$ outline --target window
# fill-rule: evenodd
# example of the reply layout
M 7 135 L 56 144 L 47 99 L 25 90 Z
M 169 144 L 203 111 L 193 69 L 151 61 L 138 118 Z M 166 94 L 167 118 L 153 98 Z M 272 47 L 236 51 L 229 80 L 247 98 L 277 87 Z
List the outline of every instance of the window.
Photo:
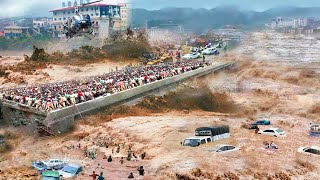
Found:
M 70 14 L 70 11 L 68 11 L 68 14 Z
M 87 11 L 90 9 L 86 8 L 86 12 Z
M 61 26 L 58 27 L 61 28 Z
M 99 16 L 99 13 L 96 13 L 96 16 Z
M 67 13 L 65 12 L 64 10 L 63 14 Z
M 98 22 L 96 22 L 96 25 L 98 25 Z
M 54 22 L 55 21 L 58 19 L 54 18 Z
M 64 20 L 66 20 L 65 16 L 63 19 Z
M 228 146 L 228 150 L 231 150 L 236 148 L 233 146 Z
M 274 133 L 274 131 L 272 130 L 265 130 L 264 132 L 270 133 Z
M 224 146 L 219 149 L 222 151 L 227 151 L 228 150 L 228 146 Z
M 55 12 L 52 14 L 57 15 L 57 13 Z
M 83 10 L 85 9 L 81 9 L 81 12 L 85 11 Z
M 211 142 L 211 138 L 207 138 L 207 142 Z
M 55 25 L 54 27 L 55 31 L 57 29 Z
M 91 10 L 94 10 L 94 8 L 91 8 Z
M 61 18 L 58 19 L 61 20 Z
M 76 174 L 80 173 L 82 170 L 80 167 L 79 169 L 78 169 Z
M 90 15 L 93 16 L 93 14 Z
M 205 144 L 206 143 L 205 139 L 202 139 L 201 142 L 201 144 Z

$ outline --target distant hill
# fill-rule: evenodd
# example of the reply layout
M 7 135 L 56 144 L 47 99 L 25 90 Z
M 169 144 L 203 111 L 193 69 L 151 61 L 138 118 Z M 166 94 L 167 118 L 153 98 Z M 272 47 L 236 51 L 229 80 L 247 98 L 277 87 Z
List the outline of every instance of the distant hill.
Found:
M 235 7 L 229 6 L 223 6 L 212 9 L 203 9 L 181 8 L 167 8 L 159 10 L 150 11 L 145 9 L 133 9 L 133 26 L 144 26 L 148 22 L 149 26 L 157 26 L 157 25 L 170 22 L 183 25 L 186 29 L 191 30 L 195 32 L 204 32 L 210 29 L 214 28 L 218 28 L 222 27 L 226 25 L 235 25 L 240 26 L 244 28 L 253 28 L 264 24 L 270 22 L 272 18 L 279 17 L 291 17 L 289 18 L 298 17 L 316 17 L 320 16 L 320 7 L 301 8 L 297 7 L 285 7 L 273 8 L 263 12 L 247 11 L 242 11 Z

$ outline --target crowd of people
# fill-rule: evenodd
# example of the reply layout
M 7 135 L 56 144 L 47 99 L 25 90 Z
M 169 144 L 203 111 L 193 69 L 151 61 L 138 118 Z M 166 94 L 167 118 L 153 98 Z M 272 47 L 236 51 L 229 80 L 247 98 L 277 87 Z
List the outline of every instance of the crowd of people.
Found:
M 177 75 L 209 65 L 208 62 L 201 62 L 194 60 L 180 62 L 158 65 L 141 67 L 126 67 L 125 69 L 105 74 L 84 79 L 38 85 L 20 88 L 0 90 L 0 100 L 7 100 L 13 102 L 22 104 L 40 111 L 50 111 L 59 109 L 95 99 L 102 96 L 106 96 L 129 89 Z
M 140 161 L 144 160 L 146 156 L 146 152 L 142 152 L 139 158 L 136 156 L 133 150 L 133 145 L 131 144 L 127 145 L 124 143 L 120 144 L 115 144 L 112 149 L 112 154 L 109 154 L 107 157 L 106 153 L 103 157 L 103 159 L 107 161 L 109 163 L 114 163 L 114 160 L 119 158 L 120 157 L 116 157 L 115 159 L 111 156 L 115 155 L 119 155 L 119 154 L 122 149 L 122 152 L 126 150 L 127 146 L 128 148 L 127 154 L 128 152 L 128 154 L 126 158 L 127 161 Z M 92 158 L 92 160 L 96 159 L 96 152 L 92 153 L 90 153 L 86 150 L 91 149 L 87 146 L 83 149 L 85 149 L 85 157 Z M 102 180 L 106 178 L 103 177 L 103 172 L 100 173 L 100 175 L 96 174 L 96 173 L 94 170 L 93 173 L 89 175 L 90 178 L 91 176 L 93 180 L 100 179 Z M 144 176 L 145 174 L 145 170 L 143 166 L 139 166 L 137 169 L 139 177 L 140 176 Z M 107 149 L 109 148 L 109 144 L 106 142 L 102 144 L 94 142 L 91 144 L 95 145 L 93 144 L 97 145 L 100 144 L 99 147 L 104 147 Z M 122 166 L 125 162 L 125 157 L 121 157 L 120 161 L 119 161 Z M 131 172 L 128 177 L 129 179 L 134 178 L 134 174 L 135 173 Z M 100 168 L 103 169 L 105 168 L 101 167 L 101 164 L 97 163 L 98 167 L 96 169 Z M 76 146 L 80 149 L 81 149 L 81 145 L 80 143 Z

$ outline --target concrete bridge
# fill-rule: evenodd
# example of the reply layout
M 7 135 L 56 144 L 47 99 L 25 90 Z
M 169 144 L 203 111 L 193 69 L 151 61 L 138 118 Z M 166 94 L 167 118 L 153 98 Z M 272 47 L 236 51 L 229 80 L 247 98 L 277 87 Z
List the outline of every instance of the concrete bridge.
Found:
M 113 94 L 109 96 L 99 97 L 95 99 L 53 111 L 47 112 L 41 111 L 37 111 L 25 105 L 14 103 L 10 101 L 4 101 L 0 102 L 0 105 L 3 118 L 2 121 L 0 118 L 0 124 L 15 125 L 23 125 L 32 133 L 41 126 L 42 130 L 54 133 L 62 133 L 68 131 L 73 126 L 74 122 L 78 117 L 82 117 L 88 114 L 91 114 L 109 106 L 117 104 L 143 96 L 154 91 L 183 81 L 191 78 L 195 78 L 214 72 L 223 70 L 234 65 L 234 63 L 224 63 L 220 62 L 206 67 L 201 68 L 178 75 L 157 81 Z

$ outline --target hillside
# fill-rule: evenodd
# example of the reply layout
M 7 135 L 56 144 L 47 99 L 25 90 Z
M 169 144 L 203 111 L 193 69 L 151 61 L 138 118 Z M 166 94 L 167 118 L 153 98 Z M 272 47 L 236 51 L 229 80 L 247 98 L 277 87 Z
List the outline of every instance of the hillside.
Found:
M 273 8 L 263 12 L 249 11 L 244 11 L 232 6 L 222 6 L 212 9 L 203 9 L 181 8 L 168 8 L 157 10 L 150 11 L 145 9 L 133 9 L 133 26 L 144 26 L 147 21 L 149 26 L 155 26 L 166 23 L 170 22 L 178 24 L 182 24 L 186 29 L 195 32 L 204 32 L 210 29 L 214 28 L 218 28 L 222 27 L 226 25 L 235 25 L 240 26 L 244 28 L 251 28 L 262 25 L 271 21 L 271 19 L 279 16 L 286 17 L 315 17 L 320 15 L 320 7 L 303 8 L 293 7 L 285 7 Z

